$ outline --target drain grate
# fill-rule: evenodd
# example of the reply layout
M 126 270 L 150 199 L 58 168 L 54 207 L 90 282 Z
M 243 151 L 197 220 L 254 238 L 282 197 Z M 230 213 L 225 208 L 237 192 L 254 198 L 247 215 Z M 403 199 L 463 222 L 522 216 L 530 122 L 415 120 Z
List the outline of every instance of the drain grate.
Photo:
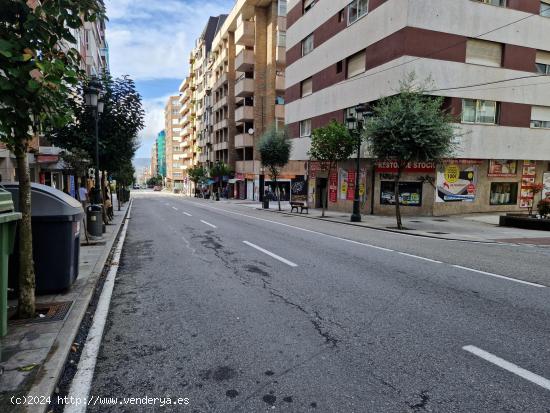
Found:
M 52 322 L 64 320 L 72 305 L 73 301 L 68 301 L 66 302 L 36 304 L 36 313 L 45 315 L 42 317 L 37 317 L 33 319 L 13 319 L 16 315 L 16 311 L 11 311 L 9 314 L 9 325 L 20 325 L 37 323 Z
M 444 219 L 432 219 L 432 221 L 439 222 L 448 222 L 448 220 Z
M 85 247 L 86 246 L 102 246 L 106 245 L 106 241 L 95 241 L 91 240 L 93 241 L 81 243 L 81 246 Z

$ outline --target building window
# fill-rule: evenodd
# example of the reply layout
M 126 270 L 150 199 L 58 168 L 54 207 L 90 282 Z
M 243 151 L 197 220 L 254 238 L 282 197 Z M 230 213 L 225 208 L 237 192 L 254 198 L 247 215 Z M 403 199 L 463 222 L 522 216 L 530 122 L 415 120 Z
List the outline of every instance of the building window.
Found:
M 311 119 L 307 119 L 307 120 L 300 121 L 300 137 L 310 137 L 311 135 Z
M 497 102 L 493 101 L 481 100 L 463 99 L 462 112 L 462 123 L 485 124 L 496 124 L 497 114 Z
M 281 16 L 286 16 L 287 14 L 287 0 L 279 0 L 278 3 L 278 15 Z
M 343 69 L 343 61 L 340 61 L 336 63 L 336 73 L 341 73 Z
M 304 97 L 312 94 L 313 92 L 312 82 L 312 78 L 311 77 L 301 82 L 301 97 Z
M 544 74 L 550 74 L 550 52 L 542 51 L 537 51 L 536 56 L 536 67 L 537 73 Z
M 363 50 L 347 59 L 347 73 L 346 78 L 350 78 L 358 75 L 365 72 L 366 68 L 366 52 L 367 51 Z
M 540 7 L 540 15 L 546 17 L 550 17 L 550 0 L 541 0 Z
M 352 24 L 368 13 L 368 0 L 354 0 L 347 6 L 348 14 L 348 25 Z
M 493 5 L 493 6 L 506 7 L 506 0 L 473 0 L 475 1 L 486 4 Z
M 517 204 L 518 186 L 517 182 L 500 183 L 502 182 L 491 182 L 490 203 L 492 205 L 513 205 Z
M 537 106 L 533 106 L 531 116 L 531 128 L 550 128 L 550 107 Z
M 303 13 L 306 13 L 316 4 L 317 0 L 303 0 Z
M 277 46 L 280 47 L 286 47 L 286 32 L 284 31 L 277 31 Z
M 495 67 L 502 67 L 502 44 L 483 40 L 470 39 L 467 41 L 466 58 L 466 63 Z
M 422 182 L 399 182 L 399 204 L 405 206 L 412 206 L 419 207 L 422 203 Z M 383 205 L 395 205 L 396 201 L 395 196 L 395 182 L 391 181 L 381 181 L 380 204 Z
M 340 11 L 338 15 L 338 22 L 340 22 L 344 21 L 345 15 L 345 9 L 344 9 L 340 10 Z
M 304 56 L 310 53 L 314 48 L 314 36 L 315 35 L 311 34 L 302 41 L 302 56 Z

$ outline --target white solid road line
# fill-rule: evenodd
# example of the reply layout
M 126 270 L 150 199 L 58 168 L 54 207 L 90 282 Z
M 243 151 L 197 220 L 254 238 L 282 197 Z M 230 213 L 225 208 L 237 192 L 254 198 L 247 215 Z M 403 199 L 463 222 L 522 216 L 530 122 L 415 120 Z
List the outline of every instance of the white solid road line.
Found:
M 466 345 L 462 349 L 483 359 L 495 365 L 525 379 L 546 389 L 546 390 L 550 390 L 550 380 L 529 371 L 520 367 L 497 356 L 472 345 Z
M 111 261 L 111 266 L 106 278 L 96 309 L 90 329 L 77 367 L 77 371 L 74 377 L 69 390 L 68 396 L 76 398 L 84 402 L 81 404 L 69 404 L 65 406 L 65 412 L 72 413 L 82 413 L 86 411 L 86 401 L 89 396 L 98 354 L 109 309 L 109 307 L 123 247 L 127 231 L 132 204 L 130 204 L 125 223 Z
M 193 217 L 192 216 L 191 214 L 186 212 L 183 212 L 181 213 L 189 217 Z
M 401 255 L 402 255 L 418 259 L 434 263 L 442 264 L 442 262 L 440 261 L 427 258 L 415 255 L 402 252 L 397 252 Z
M 206 205 L 200 205 L 203 207 L 222 212 L 244 217 L 293 229 L 342 241 L 353 244 L 388 252 L 397 252 L 397 251 L 387 248 L 381 247 L 336 236 L 283 223 L 232 211 Z M 540 288 L 545 288 L 546 286 L 496 274 L 457 265 L 448 264 L 456 268 L 478 273 L 530 286 Z M 398 253 L 402 255 L 435 263 L 439 263 L 443 264 L 443 262 L 406 253 L 398 252 Z M 182 202 L 188 202 L 195 204 L 193 201 L 184 201 Z
M 492 273 L 474 269 L 471 268 L 458 265 L 453 265 L 453 267 L 460 269 L 477 273 L 490 276 L 493 277 L 503 279 L 510 281 L 527 285 L 534 287 L 541 288 L 546 288 L 546 286 L 544 285 L 534 283 L 517 279 L 500 275 Z
M 199 221 L 213 228 L 217 228 L 218 227 L 206 221 L 202 220 Z
M 292 267 L 297 267 L 298 265 L 288 260 L 273 253 L 254 244 L 247 241 L 243 241 L 243 243 L 255 249 L 264 253 L 269 256 L 286 264 Z

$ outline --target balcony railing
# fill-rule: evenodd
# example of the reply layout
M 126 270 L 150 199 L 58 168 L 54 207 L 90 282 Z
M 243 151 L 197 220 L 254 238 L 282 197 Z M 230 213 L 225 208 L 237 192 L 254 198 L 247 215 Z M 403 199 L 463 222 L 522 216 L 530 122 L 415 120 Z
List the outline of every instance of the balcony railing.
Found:
M 235 121 L 238 122 L 250 121 L 254 119 L 254 110 L 253 106 L 241 106 L 235 110 Z
M 235 136 L 235 147 L 237 148 L 250 147 L 254 146 L 254 137 L 251 135 L 247 133 L 242 133 L 244 134 L 239 134 Z
M 255 38 L 255 23 L 252 21 L 241 21 L 237 27 L 235 31 L 235 42 L 237 45 L 248 46 L 254 46 Z
M 235 96 L 238 97 L 243 97 L 250 96 L 254 94 L 254 79 L 246 78 L 243 77 L 235 83 Z
M 254 50 L 244 49 L 236 56 L 235 63 L 235 70 L 242 72 L 249 72 L 253 70 L 254 66 Z

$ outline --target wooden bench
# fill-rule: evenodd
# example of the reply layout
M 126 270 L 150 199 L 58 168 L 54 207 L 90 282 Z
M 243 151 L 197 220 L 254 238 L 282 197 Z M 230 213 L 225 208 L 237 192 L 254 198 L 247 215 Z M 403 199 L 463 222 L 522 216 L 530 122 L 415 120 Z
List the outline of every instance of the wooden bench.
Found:
M 295 209 L 297 214 L 299 209 L 300 209 L 300 214 L 302 214 L 304 210 L 305 210 L 308 215 L 309 211 L 309 207 L 303 202 L 290 202 L 291 207 L 291 211 L 292 213 Z

